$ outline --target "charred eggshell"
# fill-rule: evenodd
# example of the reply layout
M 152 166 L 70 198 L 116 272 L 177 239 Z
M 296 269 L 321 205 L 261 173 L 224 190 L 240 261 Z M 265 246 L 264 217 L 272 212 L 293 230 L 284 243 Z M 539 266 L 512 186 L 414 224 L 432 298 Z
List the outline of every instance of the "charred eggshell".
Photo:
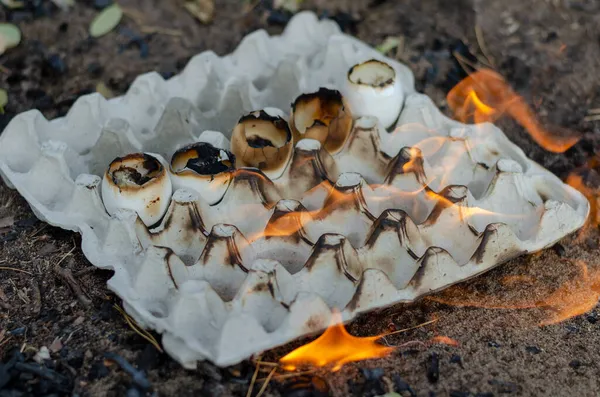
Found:
M 266 108 L 262 110 L 255 111 L 241 117 L 233 131 L 231 141 L 231 149 L 238 161 L 238 167 L 251 167 L 258 168 L 271 179 L 277 178 L 283 171 L 288 163 L 292 153 L 292 134 L 284 114 L 281 110 L 273 108 Z
M 314 139 L 319 141 L 330 154 L 334 154 L 341 150 L 345 143 L 349 135 L 352 128 L 352 114 L 345 100 L 339 91 L 325 88 L 320 88 L 317 92 L 300 95 L 292 105 L 291 128 L 294 135 L 294 143 L 302 139 Z
M 186 146 L 176 151 L 173 155 L 170 162 L 170 169 L 174 190 L 185 188 L 191 189 L 195 191 L 210 204 L 217 202 L 222 198 L 231 180 L 235 162 L 235 157 L 231 152 L 214 146 L 210 143 L 206 142 L 197 142 Z
M 104 174 L 102 185 L 102 197 L 105 208 L 110 215 L 114 215 L 118 209 L 126 209 L 135 211 L 143 222 L 148 226 L 156 224 L 163 216 L 168 206 L 172 192 L 172 184 L 166 169 L 165 161 L 159 154 L 135 153 L 114 159 Z

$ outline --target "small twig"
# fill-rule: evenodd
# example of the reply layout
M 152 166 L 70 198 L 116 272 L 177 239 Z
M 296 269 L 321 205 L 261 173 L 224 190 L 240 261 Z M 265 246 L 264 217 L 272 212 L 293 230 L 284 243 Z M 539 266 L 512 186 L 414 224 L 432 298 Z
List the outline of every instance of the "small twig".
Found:
M 141 26 L 140 29 L 141 32 L 147 34 L 151 34 L 155 33 L 179 37 L 183 36 L 183 32 L 177 29 L 173 29 L 160 27 L 148 26 Z
M 163 350 L 152 334 L 138 326 L 133 318 L 126 313 L 120 306 L 114 304 L 113 307 L 123 316 L 130 327 L 138 334 L 145 339 L 155 347 L 162 354 Z
M 470 70 L 467 66 L 475 70 L 478 69 L 477 65 L 476 65 L 467 59 L 455 50 L 452 55 L 456 58 L 460 65 L 467 74 L 472 74 L 474 70 Z
M 260 4 L 261 0 L 256 0 L 251 3 L 244 6 L 244 10 L 242 14 L 242 16 L 246 15 L 252 11 Z
M 80 277 L 93 272 L 97 270 L 99 270 L 100 269 L 94 266 L 90 266 L 88 267 L 87 267 L 74 273 L 75 278 L 76 277 Z
M 593 109 L 589 109 L 588 112 L 589 115 L 598 114 L 600 114 L 600 108 L 591 108 Z
M 279 367 L 280 365 L 280 364 L 272 362 L 258 361 L 254 363 L 260 363 L 260 365 L 262 365 L 270 367 Z
M 274 374 L 277 369 L 278 368 L 273 368 L 266 379 L 261 388 L 256 396 L 256 397 L 260 397 L 264 393 Z
M 0 270 L 7 270 L 19 272 L 25 273 L 29 275 L 33 275 L 33 273 L 21 269 L 10 267 L 0 266 Z
M 271 378 L 274 380 L 278 380 L 290 378 L 298 376 L 312 374 L 316 372 L 316 369 L 312 369 L 314 370 L 311 370 L 296 372 L 284 374 L 277 375 Z M 263 381 L 267 379 L 265 378 L 260 378 L 256 380 L 259 381 Z
M 598 115 L 593 115 L 584 117 L 583 120 L 584 121 L 600 121 L 600 114 L 596 114 Z
M 0 341 L 0 348 L 6 344 L 11 340 L 12 336 L 13 335 L 7 335 L 9 336 L 4 339 Z
M 73 248 L 63 256 L 61 258 L 55 265 L 55 267 L 60 265 L 67 257 L 68 256 L 75 250 L 76 246 L 73 246 Z
M 400 333 L 406 332 L 411 330 L 416 329 L 429 325 L 438 321 L 438 319 L 434 319 L 424 323 L 411 327 L 395 331 L 385 334 L 381 335 L 384 337 Z
M 483 32 L 481 28 L 477 23 L 474 28 L 477 41 L 477 42 L 482 53 L 486 59 L 488 64 L 488 65 L 493 66 L 494 62 L 493 58 L 490 54 L 484 39 Z
M 260 359 L 256 364 L 255 372 L 254 373 L 251 379 L 251 384 L 250 382 L 249 388 L 247 392 L 246 397 L 251 397 L 254 386 L 255 383 L 258 375 L 259 369 L 261 364 Z
M 76 296 L 79 302 L 86 308 L 91 307 L 92 301 L 85 294 L 81 288 L 79 284 L 72 274 L 71 270 L 63 268 L 60 265 L 64 260 L 67 256 L 71 254 L 75 248 L 74 246 L 70 251 L 66 254 L 54 265 L 53 269 L 56 274 L 68 285 Z
M 42 231 L 49 225 L 45 224 L 43 225 L 38 229 L 32 233 L 29 237 L 29 238 L 33 237 L 37 235 Z
M 121 6 L 120 8 L 122 9 L 124 15 L 128 17 L 134 21 L 137 25 L 144 25 L 144 21 L 143 14 L 133 9 L 127 8 Z
M 40 314 L 42 304 L 41 301 L 41 295 L 39 287 L 37 282 L 35 279 L 31 279 L 30 285 L 32 290 L 33 300 L 32 310 L 33 312 L 36 316 Z

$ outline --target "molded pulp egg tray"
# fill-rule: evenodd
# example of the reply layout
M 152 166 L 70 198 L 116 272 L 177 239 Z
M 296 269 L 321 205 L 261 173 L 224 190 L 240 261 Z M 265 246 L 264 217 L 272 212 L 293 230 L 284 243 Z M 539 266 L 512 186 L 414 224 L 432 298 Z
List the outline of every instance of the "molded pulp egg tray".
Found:
M 0 137 L 0 170 L 6 184 L 19 190 L 39 218 L 58 227 L 82 233 L 82 251 L 94 266 L 115 270 L 107 285 L 123 299 L 125 310 L 142 325 L 160 332 L 165 350 L 187 368 L 207 359 L 221 366 L 237 363 L 251 355 L 328 327 L 334 307 L 339 309 L 345 322 L 359 313 L 411 300 L 474 276 L 519 255 L 543 249 L 582 226 L 590 208 L 584 197 L 528 158 L 492 124 L 462 125 L 443 116 L 428 97 L 415 92 L 413 74 L 404 66 L 357 40 L 341 33 L 332 21 L 320 21 L 311 13 L 299 13 L 280 36 L 269 37 L 263 30 L 248 35 L 233 53 L 222 58 L 208 51 L 193 58 L 182 73 L 166 81 L 154 72 L 138 76 L 125 96 L 108 100 L 95 93 L 78 99 L 66 117 L 48 121 L 35 109 L 16 116 Z M 208 204 L 201 192 L 184 188 L 174 189 L 167 211 L 158 225 L 147 227 L 135 211 L 122 209 L 109 216 L 102 201 L 102 177 L 115 157 L 143 151 L 168 160 L 175 151 L 192 142 L 206 142 L 229 151 L 232 129 L 243 114 L 271 106 L 286 111 L 297 96 L 327 87 L 344 92 L 350 67 L 374 59 L 391 65 L 404 95 L 402 109 L 389 125 L 355 107 L 353 127 L 342 149 L 331 155 L 318 140 L 306 139 L 297 142 L 281 175 L 274 179 L 254 168 L 234 170 L 222 197 Z

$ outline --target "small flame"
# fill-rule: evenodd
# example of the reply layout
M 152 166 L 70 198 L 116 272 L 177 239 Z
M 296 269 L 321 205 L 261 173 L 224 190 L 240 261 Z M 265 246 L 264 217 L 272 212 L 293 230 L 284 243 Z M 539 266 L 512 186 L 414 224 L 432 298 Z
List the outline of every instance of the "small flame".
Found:
M 542 302 L 542 307 L 548 307 L 555 313 L 551 316 L 540 324 L 545 325 L 558 323 L 570 318 L 583 314 L 593 309 L 597 304 L 600 298 L 600 271 L 590 271 L 587 265 L 582 261 L 577 261 L 576 263 L 579 269 L 579 277 L 565 283 L 551 295 Z
M 343 325 L 340 313 L 335 311 L 332 316 L 332 323 L 322 335 L 312 342 L 304 345 L 296 349 L 280 359 L 280 362 L 285 370 L 293 371 L 302 366 L 309 366 L 320 367 L 333 366 L 332 371 L 337 371 L 346 363 L 364 360 L 374 358 L 384 357 L 393 351 L 393 347 L 383 346 L 375 342 L 382 336 L 364 337 L 356 337 L 349 334 Z
M 596 181 L 591 183 L 600 183 L 600 157 L 594 157 L 585 166 L 572 172 L 566 179 L 566 183 L 580 192 L 586 197 L 590 204 L 590 214 L 581 235 L 585 235 L 587 230 L 591 226 L 600 226 L 600 187 L 592 188 L 583 175 L 587 175 L 590 180 L 596 179 Z
M 447 102 L 458 120 L 465 123 L 473 121 L 476 123 L 493 122 L 506 113 L 524 127 L 535 141 L 546 150 L 557 153 L 563 153 L 579 141 L 580 136 L 569 132 L 559 135 L 554 134 L 544 128 L 524 99 L 513 91 L 504 79 L 497 73 L 488 69 L 480 69 L 464 79 L 451 89 L 447 96 Z
M 452 287 L 441 294 L 428 297 L 428 300 L 459 307 L 477 307 L 489 309 L 543 309 L 544 319 L 537 324 L 541 326 L 559 323 L 592 310 L 597 304 L 600 298 L 600 270 L 588 267 L 584 261 L 574 261 L 572 275 L 555 289 L 550 290 L 550 280 L 541 275 L 539 280 L 529 275 L 509 275 L 499 279 L 503 287 L 499 290 L 492 290 L 485 292 L 478 288 L 472 289 L 468 287 L 459 285 Z M 531 293 L 523 294 L 514 293 L 521 290 L 527 290 Z

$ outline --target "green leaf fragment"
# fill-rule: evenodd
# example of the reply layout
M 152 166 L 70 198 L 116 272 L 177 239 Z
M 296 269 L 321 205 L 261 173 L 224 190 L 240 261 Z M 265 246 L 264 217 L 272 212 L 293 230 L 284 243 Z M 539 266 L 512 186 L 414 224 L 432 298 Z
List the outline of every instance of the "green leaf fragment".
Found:
M 106 8 L 95 17 L 90 26 L 89 32 L 91 36 L 96 38 L 104 35 L 110 32 L 118 25 L 122 18 L 123 14 L 121 7 L 117 4 L 114 4 Z
M 11 0 L 0 0 L 1 3 L 5 6 L 10 9 L 16 9 L 23 8 L 25 5 L 25 3 L 21 1 Z
M 0 89 L 0 113 L 4 113 L 4 107 L 8 102 L 8 95 L 5 89 Z
M 16 46 L 20 43 L 21 39 L 21 32 L 19 28 L 15 25 L 7 23 L 0 23 L 0 36 L 2 36 L 4 46 L 8 49 Z
M 114 97 L 114 93 L 102 82 L 98 82 L 96 86 L 96 92 L 100 93 L 104 98 L 109 99 L 113 97 Z
M 396 48 L 401 44 L 401 39 L 398 37 L 386 37 L 386 38 L 383 43 L 382 43 L 376 47 L 376 50 L 384 55 Z

